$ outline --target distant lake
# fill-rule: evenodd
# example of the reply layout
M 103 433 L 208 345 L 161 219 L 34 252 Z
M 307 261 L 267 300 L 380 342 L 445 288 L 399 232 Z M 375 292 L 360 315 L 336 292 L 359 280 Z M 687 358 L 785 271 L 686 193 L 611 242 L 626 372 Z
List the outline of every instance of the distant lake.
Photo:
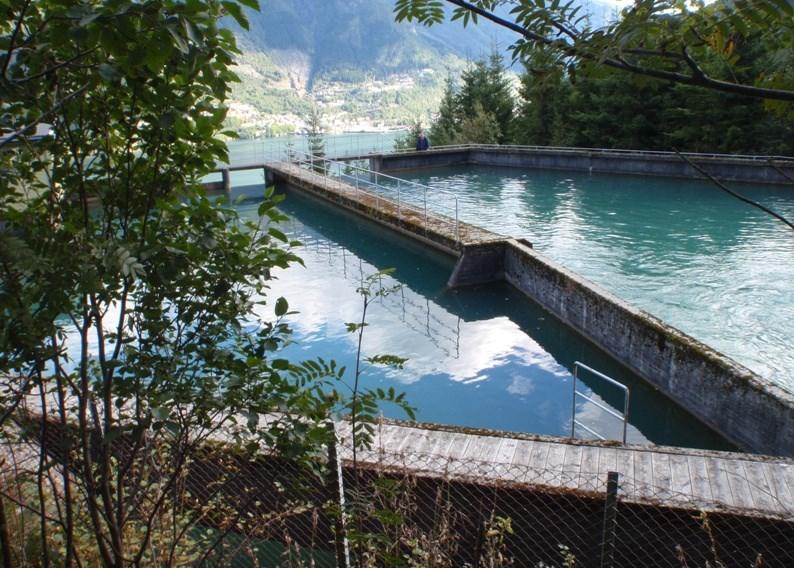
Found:
M 325 144 L 325 153 L 329 158 L 375 152 L 393 150 L 396 139 L 405 135 L 406 131 L 392 131 L 388 132 L 374 132 L 331 134 L 324 136 Z M 264 156 L 269 157 L 285 157 L 286 149 L 291 147 L 295 151 L 308 152 L 308 136 L 298 135 L 269 138 L 231 141 L 228 145 L 230 152 L 230 161 L 232 165 L 256 162 Z
M 228 142 L 230 165 L 258 164 L 265 160 L 284 159 L 288 150 L 299 152 L 308 152 L 308 137 L 300 135 L 245 140 L 237 140 Z M 393 150 L 395 142 L 399 137 L 404 136 L 407 131 L 400 131 L 330 134 L 325 136 L 325 154 L 329 158 Z M 239 186 L 260 184 L 265 181 L 262 171 L 232 172 L 232 185 Z M 205 182 L 220 181 L 220 173 L 205 177 Z

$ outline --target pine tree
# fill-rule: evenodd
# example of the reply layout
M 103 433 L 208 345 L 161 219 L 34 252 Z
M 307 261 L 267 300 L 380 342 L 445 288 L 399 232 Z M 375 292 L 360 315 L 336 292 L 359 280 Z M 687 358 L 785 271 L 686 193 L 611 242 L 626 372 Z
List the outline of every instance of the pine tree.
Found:
M 511 127 L 510 139 L 516 144 L 539 145 L 548 145 L 552 143 L 556 124 L 559 120 L 559 110 L 567 95 L 563 70 L 550 52 L 537 48 L 524 62 L 526 71 L 521 78 L 519 109 Z
M 429 137 L 431 143 L 435 146 L 451 145 L 457 134 L 459 126 L 459 115 L 457 97 L 455 84 L 452 77 L 448 77 L 446 81 L 445 91 L 439 108 L 438 115 L 432 125 L 430 130 Z
M 486 98 L 483 102 L 483 108 L 492 113 L 500 129 L 498 143 L 503 144 L 508 142 L 511 129 L 511 123 L 514 117 L 515 104 L 510 82 L 507 75 L 503 56 L 494 49 L 489 59 L 488 72 L 488 80 L 490 88 L 486 93 Z
M 502 56 L 495 51 L 488 59 L 481 59 L 469 65 L 462 74 L 461 78 L 462 86 L 459 93 L 454 97 L 454 115 L 456 119 L 456 132 L 465 119 L 475 117 L 480 109 L 479 115 L 483 112 L 491 115 L 495 120 L 498 127 L 498 133 L 496 137 L 496 143 L 504 143 L 509 141 L 509 135 L 514 112 L 514 102 L 509 80 L 504 67 Z
M 480 103 L 476 102 L 472 113 L 464 118 L 454 140 L 454 144 L 495 144 L 499 143 L 499 138 L 501 134 L 501 130 L 496 116 L 492 113 L 484 109 Z
M 309 152 L 314 158 L 314 169 L 317 171 L 325 171 L 324 163 L 322 159 L 326 157 L 325 144 L 324 128 L 322 124 L 322 113 L 316 105 L 313 105 L 310 110 L 306 118 L 307 130 L 307 139 Z

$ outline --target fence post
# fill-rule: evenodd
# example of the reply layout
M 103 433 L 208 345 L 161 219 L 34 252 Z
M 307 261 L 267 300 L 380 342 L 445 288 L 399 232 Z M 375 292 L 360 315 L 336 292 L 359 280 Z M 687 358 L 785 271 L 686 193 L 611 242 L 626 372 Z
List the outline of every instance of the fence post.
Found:
M 400 193 L 401 181 L 398 181 L 397 186 L 397 198 L 398 220 L 398 224 L 402 225 L 401 204 L 401 198 Z
M 619 482 L 619 472 L 608 472 L 602 537 L 601 546 L 601 557 L 600 568 L 611 568 L 614 563 L 615 541 L 617 506 L 618 501 L 617 498 Z
M 230 172 L 229 168 L 225 168 L 221 170 L 223 191 L 225 196 L 229 202 L 231 200 L 231 179 Z
M 346 530 L 344 482 L 343 477 L 341 463 L 338 457 L 335 425 L 333 421 L 329 421 L 326 425 L 330 439 L 328 446 L 328 476 L 326 483 L 336 503 L 339 507 L 338 515 L 334 523 L 334 542 L 337 564 L 337 568 L 350 568 L 351 564 Z
M 427 201 L 427 190 L 425 187 L 423 190 L 423 195 L 424 217 L 424 234 L 427 235 L 428 231 L 428 224 Z

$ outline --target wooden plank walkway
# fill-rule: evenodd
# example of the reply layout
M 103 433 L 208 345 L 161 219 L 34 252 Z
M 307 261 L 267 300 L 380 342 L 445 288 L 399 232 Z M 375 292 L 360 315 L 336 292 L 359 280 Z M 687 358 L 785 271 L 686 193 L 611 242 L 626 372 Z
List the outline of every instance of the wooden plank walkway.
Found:
M 373 449 L 358 452 L 359 463 L 397 469 L 425 475 L 448 475 L 453 478 L 485 482 L 501 482 L 541 485 L 555 489 L 603 492 L 608 470 L 621 473 L 620 486 L 624 500 L 635 502 L 708 511 L 725 510 L 794 520 L 794 460 L 736 453 L 654 446 L 627 446 L 562 438 L 522 436 L 505 437 L 492 433 L 469 432 L 445 427 L 424 428 L 419 426 L 385 423 L 378 427 Z M 339 421 L 337 428 L 340 444 L 340 456 L 347 461 L 352 459 L 350 425 Z

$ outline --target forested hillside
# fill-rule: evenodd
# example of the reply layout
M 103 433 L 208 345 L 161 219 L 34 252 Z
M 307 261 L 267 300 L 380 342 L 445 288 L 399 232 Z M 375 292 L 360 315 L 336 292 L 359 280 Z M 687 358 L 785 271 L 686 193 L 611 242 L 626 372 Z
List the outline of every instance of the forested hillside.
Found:
M 496 56 L 469 65 L 458 81 L 449 80 L 430 132 L 431 143 L 438 145 L 454 143 L 495 143 L 660 150 L 676 149 L 697 152 L 793 155 L 794 151 L 794 109 L 789 105 L 770 104 L 759 99 L 631 75 L 613 70 L 559 66 L 547 53 L 539 51 L 525 61 L 517 99 L 508 87 L 504 64 Z M 770 62 L 768 46 L 759 42 L 739 63 L 741 72 L 748 78 L 787 62 Z M 714 62 L 714 73 L 718 75 L 720 62 Z

